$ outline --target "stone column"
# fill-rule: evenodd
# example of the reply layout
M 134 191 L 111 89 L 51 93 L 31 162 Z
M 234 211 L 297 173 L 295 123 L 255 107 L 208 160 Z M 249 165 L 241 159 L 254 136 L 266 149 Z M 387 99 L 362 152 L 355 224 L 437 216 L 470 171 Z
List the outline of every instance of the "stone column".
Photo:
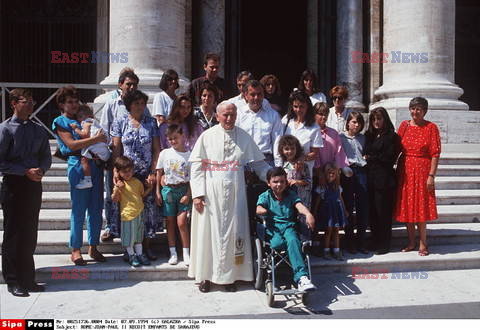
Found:
M 203 70 L 204 58 L 205 54 L 210 53 L 215 53 L 219 55 L 221 59 L 221 63 L 219 75 L 224 78 L 225 48 L 225 0 L 198 0 L 200 3 L 198 8 L 200 12 L 195 14 L 199 19 L 198 25 L 196 27 L 199 29 L 198 34 L 198 39 L 195 43 L 198 55 L 194 60 L 194 72 L 199 71 L 203 75 L 205 74 Z
M 100 84 L 117 84 L 119 73 L 126 66 L 133 68 L 140 79 L 139 89 L 149 94 L 149 102 L 153 102 L 153 95 L 159 91 L 158 84 L 164 71 L 171 68 L 178 72 L 180 79 L 180 85 L 184 87 L 189 83 L 185 76 L 185 48 L 186 44 L 185 37 L 186 0 L 146 0 L 142 1 L 120 0 L 110 1 L 110 53 L 128 53 L 128 59 L 127 63 L 110 63 L 108 75 Z M 104 102 L 104 97 L 100 96 L 94 102 Z
M 408 109 L 408 101 L 415 96 L 423 96 L 429 100 L 429 110 L 468 110 L 468 105 L 458 100 L 464 91 L 454 83 L 455 19 L 455 0 L 384 0 L 384 28 L 383 49 L 388 56 L 383 66 L 383 84 L 375 93 L 381 100 L 370 107 L 384 106 L 387 110 L 403 110 Z
M 347 87 L 349 91 L 349 99 L 345 107 L 351 108 L 362 111 L 366 108 L 362 103 L 363 95 L 363 68 L 362 63 L 352 63 L 352 51 L 363 52 L 363 43 L 362 4 L 362 0 L 337 0 L 337 33 L 336 37 L 337 57 L 337 84 L 342 85 Z

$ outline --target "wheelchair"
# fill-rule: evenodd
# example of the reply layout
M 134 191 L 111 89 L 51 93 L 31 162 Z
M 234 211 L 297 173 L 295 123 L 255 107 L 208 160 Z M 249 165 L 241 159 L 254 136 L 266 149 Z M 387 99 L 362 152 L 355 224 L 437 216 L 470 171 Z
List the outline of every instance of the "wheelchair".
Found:
M 292 267 L 289 261 L 286 246 L 281 246 L 280 249 L 272 249 L 267 239 L 265 219 L 256 215 L 255 227 L 256 229 L 253 234 L 252 244 L 254 275 L 254 286 L 256 290 L 265 290 L 268 306 L 271 307 L 274 305 L 276 295 L 292 296 L 299 297 L 300 295 L 303 304 L 308 306 L 310 292 L 301 291 L 296 288 L 297 283 L 293 283 L 293 274 Z M 307 247 L 312 245 L 311 240 L 304 240 L 301 234 L 299 235 L 302 242 L 302 251 L 305 257 L 305 263 L 308 269 L 309 277 L 311 279 L 311 272 L 310 257 L 306 250 Z M 281 268 L 285 268 L 290 270 L 289 274 L 282 279 L 281 276 Z

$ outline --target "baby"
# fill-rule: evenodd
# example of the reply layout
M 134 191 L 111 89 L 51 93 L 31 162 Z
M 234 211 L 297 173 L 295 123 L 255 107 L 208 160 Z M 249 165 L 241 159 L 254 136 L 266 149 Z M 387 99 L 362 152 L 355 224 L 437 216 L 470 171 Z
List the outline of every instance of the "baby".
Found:
M 77 189 L 87 189 L 92 187 L 91 174 L 91 170 L 89 162 L 90 159 L 100 159 L 105 162 L 109 160 L 111 153 L 106 142 L 99 142 L 82 149 L 81 154 L 81 163 L 85 177 L 74 187 Z M 84 104 L 79 106 L 76 116 L 78 122 L 81 122 L 81 128 L 76 124 L 70 124 L 71 128 L 82 138 L 88 138 L 96 135 L 102 129 L 98 121 L 94 119 L 93 109 Z

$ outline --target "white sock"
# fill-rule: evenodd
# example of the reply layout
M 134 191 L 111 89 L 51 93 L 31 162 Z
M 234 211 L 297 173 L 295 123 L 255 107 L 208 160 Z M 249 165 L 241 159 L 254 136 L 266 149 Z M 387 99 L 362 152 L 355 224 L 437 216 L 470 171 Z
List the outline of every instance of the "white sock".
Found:
M 139 256 L 143 254 L 142 248 L 142 244 L 140 243 L 136 243 L 135 245 L 134 243 L 135 253 Z
M 127 247 L 126 248 L 127 252 L 129 256 L 130 256 L 134 255 L 134 251 L 133 247 L 129 246 Z
M 333 248 L 334 253 L 335 252 L 339 252 L 340 250 L 340 248 Z
M 185 258 L 189 258 L 189 248 L 183 248 L 183 257 Z
M 174 255 L 177 256 L 176 248 L 174 247 L 169 247 L 171 257 L 172 256 Z

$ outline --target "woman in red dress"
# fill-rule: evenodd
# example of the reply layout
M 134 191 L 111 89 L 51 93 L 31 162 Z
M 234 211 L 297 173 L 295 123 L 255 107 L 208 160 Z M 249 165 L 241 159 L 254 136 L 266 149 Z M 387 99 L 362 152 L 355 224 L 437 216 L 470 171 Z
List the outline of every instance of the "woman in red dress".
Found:
M 441 149 L 440 137 L 438 128 L 435 124 L 424 119 L 428 106 L 427 99 L 420 97 L 416 97 L 409 102 L 409 110 L 412 119 L 402 122 L 397 132 L 401 139 L 401 154 L 398 166 L 398 185 L 395 216 L 397 221 L 406 223 L 409 242 L 402 252 L 412 251 L 416 248 L 415 231 L 415 223 L 417 226 L 420 238 L 419 255 L 424 256 L 429 255 L 426 234 L 426 221 L 437 219 L 437 213 L 434 181 Z

